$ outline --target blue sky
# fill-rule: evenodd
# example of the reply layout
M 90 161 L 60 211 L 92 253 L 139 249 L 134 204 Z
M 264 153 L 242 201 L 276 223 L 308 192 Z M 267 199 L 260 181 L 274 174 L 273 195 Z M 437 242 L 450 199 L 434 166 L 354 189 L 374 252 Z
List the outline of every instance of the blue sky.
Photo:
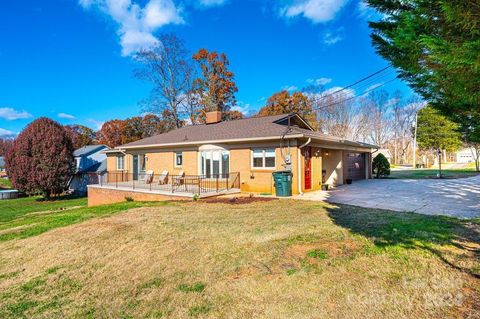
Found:
M 172 32 L 183 38 L 192 53 L 202 47 L 227 53 L 239 90 L 237 97 L 241 110 L 250 114 L 262 106 L 266 97 L 283 88 L 299 89 L 308 85 L 309 81 L 317 80 L 329 88 L 345 86 L 387 65 L 385 61 L 375 53 L 371 45 L 367 21 L 374 13 L 357 0 L 107 0 L 26 0 L 22 1 L 0 1 L 0 135 L 16 134 L 32 120 L 44 115 L 65 124 L 80 123 L 96 129 L 106 120 L 130 117 L 142 113 L 137 103 L 148 95 L 151 86 L 133 77 L 132 72 L 137 67 L 131 57 L 135 50 L 155 43 L 157 35 L 164 32 Z M 384 87 L 390 91 L 400 89 L 408 93 L 409 89 L 399 80 Z

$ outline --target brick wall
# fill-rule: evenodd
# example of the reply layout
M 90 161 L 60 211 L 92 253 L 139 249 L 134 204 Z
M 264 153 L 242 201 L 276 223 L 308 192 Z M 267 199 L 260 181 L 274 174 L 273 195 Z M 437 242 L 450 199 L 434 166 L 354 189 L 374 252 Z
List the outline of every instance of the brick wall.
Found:
M 109 204 L 122 202 L 126 201 L 126 197 L 130 197 L 137 201 L 154 201 L 177 200 L 192 200 L 191 198 L 187 197 L 171 196 L 155 194 L 144 193 L 136 192 L 114 189 L 109 189 L 94 187 L 88 187 L 88 206 L 90 207 Z

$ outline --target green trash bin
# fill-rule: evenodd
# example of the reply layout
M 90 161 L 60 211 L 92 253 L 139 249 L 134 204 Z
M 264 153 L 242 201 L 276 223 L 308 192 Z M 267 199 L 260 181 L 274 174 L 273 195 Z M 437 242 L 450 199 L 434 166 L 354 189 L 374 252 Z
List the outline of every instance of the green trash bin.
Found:
M 277 196 L 285 197 L 292 196 L 292 172 L 290 171 L 276 171 L 278 172 L 273 172 L 273 176 L 274 180 L 276 195 Z

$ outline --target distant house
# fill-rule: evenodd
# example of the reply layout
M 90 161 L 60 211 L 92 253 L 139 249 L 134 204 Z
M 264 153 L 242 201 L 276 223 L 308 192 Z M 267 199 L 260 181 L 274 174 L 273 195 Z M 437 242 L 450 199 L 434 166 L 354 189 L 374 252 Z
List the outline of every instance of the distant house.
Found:
M 380 149 L 375 153 L 373 154 L 374 158 L 380 154 L 383 154 L 387 159 L 390 164 L 391 162 L 392 156 L 389 150 L 384 148 L 385 149 Z
M 107 167 L 106 163 L 107 155 L 103 152 L 111 149 L 107 146 L 103 145 L 88 145 L 74 151 L 74 155 L 76 163 L 76 171 L 69 184 L 69 191 L 77 194 L 84 195 L 87 191 L 87 185 L 98 183 L 98 174 L 106 172 Z
M 459 163 L 470 163 L 475 161 L 472 150 L 471 148 L 465 148 L 457 152 L 456 153 L 456 162 Z

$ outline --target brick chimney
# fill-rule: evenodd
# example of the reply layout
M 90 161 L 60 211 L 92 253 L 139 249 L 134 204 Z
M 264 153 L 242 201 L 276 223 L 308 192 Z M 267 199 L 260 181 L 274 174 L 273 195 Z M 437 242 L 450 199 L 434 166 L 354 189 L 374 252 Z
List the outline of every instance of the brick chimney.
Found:
M 222 112 L 220 111 L 212 111 L 206 113 L 206 124 L 211 124 L 218 123 L 222 121 Z

